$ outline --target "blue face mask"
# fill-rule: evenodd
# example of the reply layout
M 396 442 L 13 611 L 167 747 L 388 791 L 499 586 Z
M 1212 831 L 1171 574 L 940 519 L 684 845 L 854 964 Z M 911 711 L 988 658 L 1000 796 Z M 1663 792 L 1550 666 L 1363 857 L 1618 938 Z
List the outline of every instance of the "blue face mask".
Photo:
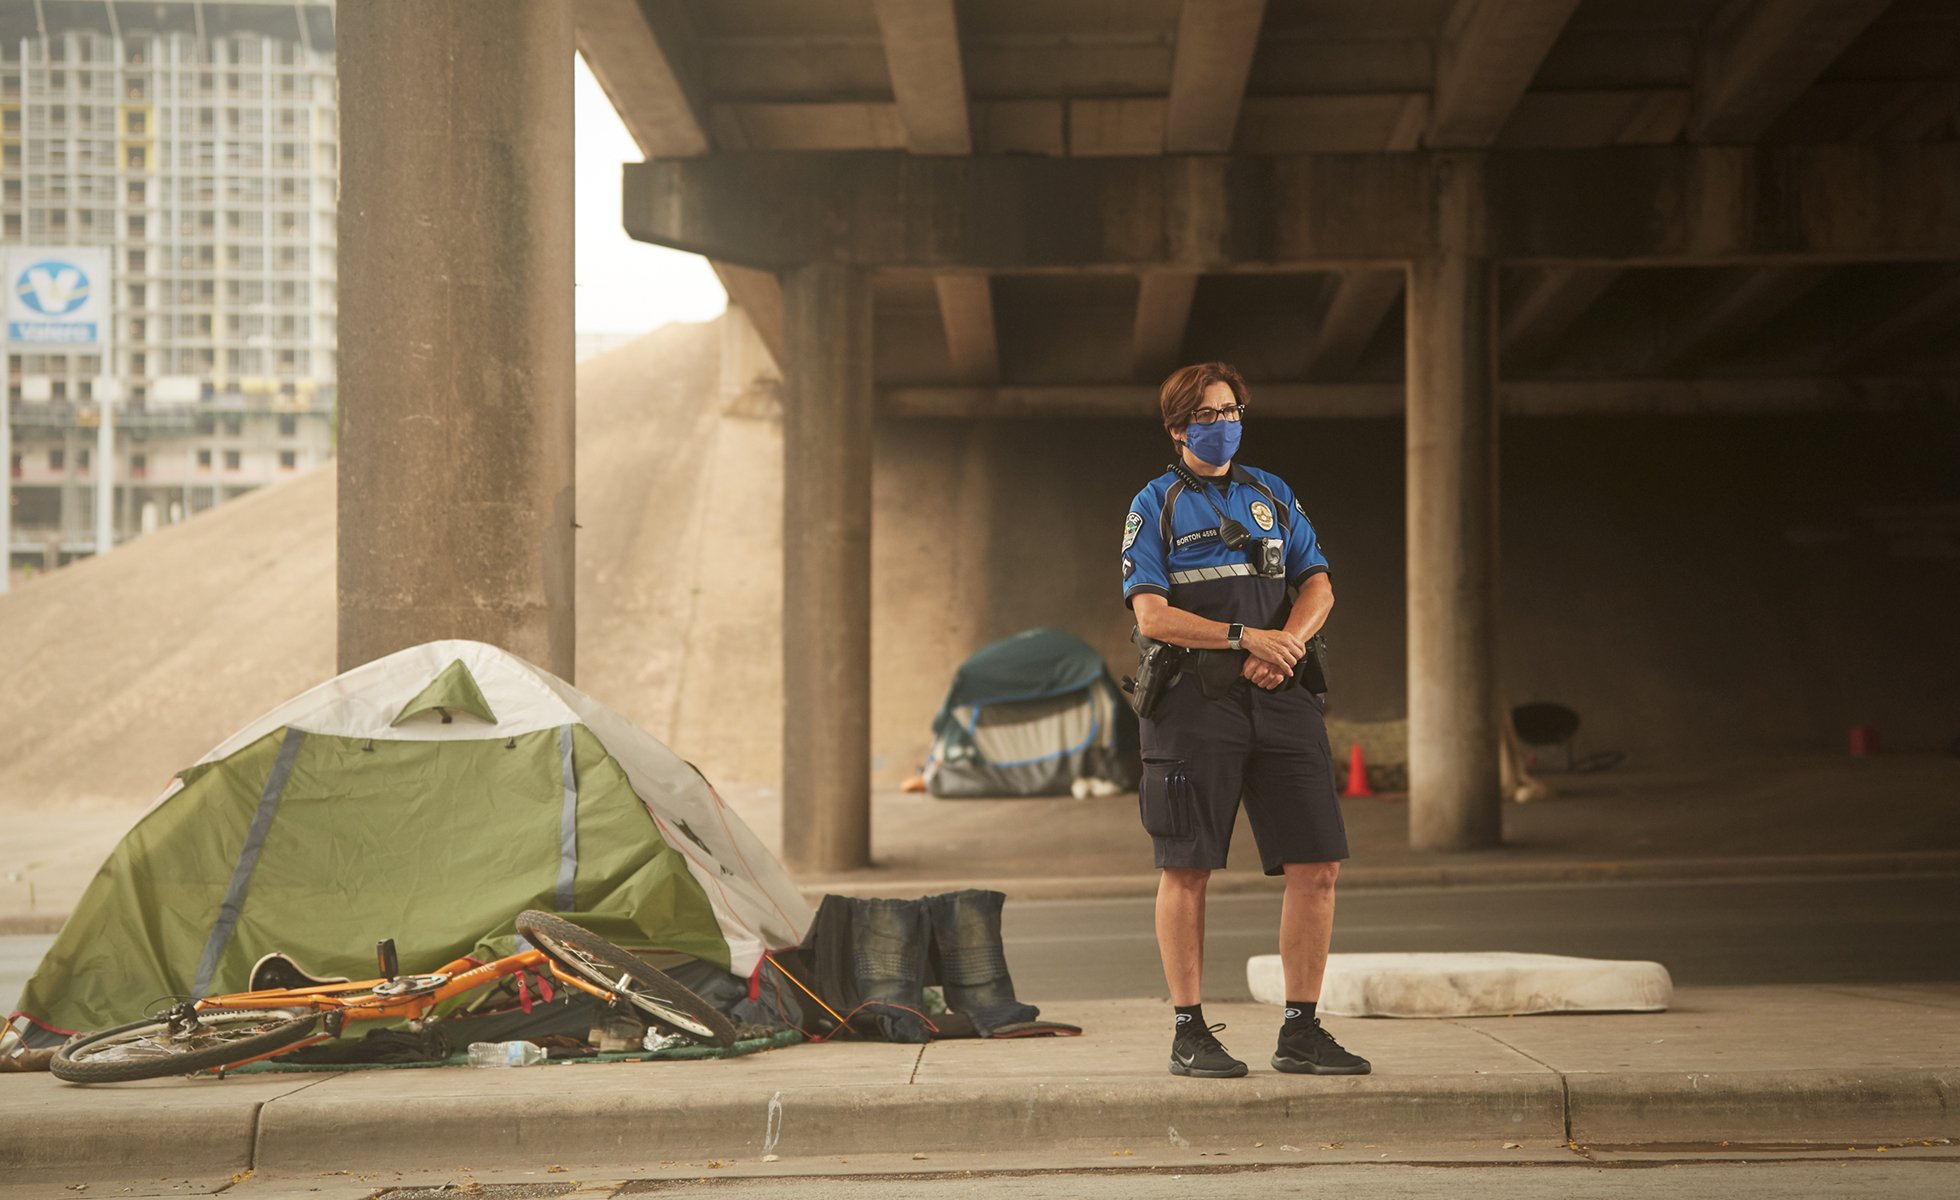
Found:
M 1215 467 L 1227 465 L 1233 459 L 1240 445 L 1242 434 L 1242 422 L 1218 420 L 1209 425 L 1191 424 L 1186 428 L 1186 444 L 1194 455 L 1207 464 Z

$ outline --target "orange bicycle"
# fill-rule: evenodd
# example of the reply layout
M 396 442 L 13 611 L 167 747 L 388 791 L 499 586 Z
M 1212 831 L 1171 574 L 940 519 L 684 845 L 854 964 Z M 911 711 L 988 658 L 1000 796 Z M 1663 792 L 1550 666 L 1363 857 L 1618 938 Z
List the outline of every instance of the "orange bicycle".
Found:
M 122 1082 L 238 1066 L 288 1053 L 338 1036 L 349 1021 L 408 1020 L 413 1028 L 441 1019 L 430 1015 L 441 1002 L 522 971 L 549 975 L 610 1005 L 627 1005 L 661 1023 L 724 1047 L 736 1041 L 735 1027 L 728 1018 L 688 988 L 628 952 L 571 923 L 541 911 L 527 910 L 516 917 L 516 930 L 537 948 L 483 963 L 463 957 L 427 974 L 400 975 L 392 939 L 377 945 L 382 978 L 357 982 L 314 982 L 304 986 L 264 989 L 183 1002 L 141 1021 L 73 1037 L 56 1052 L 50 1068 L 58 1078 L 77 1083 Z

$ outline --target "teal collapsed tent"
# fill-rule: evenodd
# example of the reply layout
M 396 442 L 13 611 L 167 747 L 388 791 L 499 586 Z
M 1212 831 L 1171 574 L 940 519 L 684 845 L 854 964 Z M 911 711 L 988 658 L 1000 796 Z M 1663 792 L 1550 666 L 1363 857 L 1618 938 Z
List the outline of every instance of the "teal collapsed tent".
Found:
M 1078 780 L 1090 782 L 1097 791 L 1128 790 L 1135 787 L 1139 773 L 1137 722 L 1097 652 L 1082 640 L 1057 629 L 1037 628 L 994 643 L 975 653 L 959 668 L 933 724 L 934 742 L 924 774 L 929 792 L 940 797 L 1022 796 L 1069 793 Z

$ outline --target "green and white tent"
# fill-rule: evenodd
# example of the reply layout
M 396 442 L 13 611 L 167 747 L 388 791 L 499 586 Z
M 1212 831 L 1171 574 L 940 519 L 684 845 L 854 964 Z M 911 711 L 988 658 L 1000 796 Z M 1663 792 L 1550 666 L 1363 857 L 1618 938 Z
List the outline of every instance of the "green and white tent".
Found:
M 697 770 L 629 721 L 556 677 L 498 648 L 467 640 L 415 646 L 343 674 L 282 705 L 182 772 L 110 854 L 23 993 L 19 1008 L 41 1037 L 136 1020 L 164 996 L 200 996 L 242 990 L 261 955 L 282 950 L 318 974 L 373 977 L 375 942 L 395 937 L 403 969 L 422 972 L 511 936 L 514 915 L 529 907 L 556 912 L 626 947 L 679 953 L 752 976 L 764 951 L 799 945 L 814 915 L 782 867 Z

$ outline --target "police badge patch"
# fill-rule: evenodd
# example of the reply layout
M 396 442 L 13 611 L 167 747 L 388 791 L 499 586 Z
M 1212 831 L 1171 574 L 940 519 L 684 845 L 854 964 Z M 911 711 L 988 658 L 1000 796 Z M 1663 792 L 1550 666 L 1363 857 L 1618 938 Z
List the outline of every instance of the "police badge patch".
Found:
M 1122 561 L 1123 576 L 1126 581 L 1134 571 L 1135 565 L 1132 559 L 1126 555 Z
M 1274 527 L 1275 521 L 1273 511 L 1262 501 L 1254 501 L 1251 505 L 1250 509 L 1252 517 L 1263 531 L 1271 531 Z
M 1122 545 L 1122 550 L 1126 552 L 1130 549 L 1139 534 L 1143 524 L 1143 520 L 1139 513 L 1132 511 L 1127 514 Z

